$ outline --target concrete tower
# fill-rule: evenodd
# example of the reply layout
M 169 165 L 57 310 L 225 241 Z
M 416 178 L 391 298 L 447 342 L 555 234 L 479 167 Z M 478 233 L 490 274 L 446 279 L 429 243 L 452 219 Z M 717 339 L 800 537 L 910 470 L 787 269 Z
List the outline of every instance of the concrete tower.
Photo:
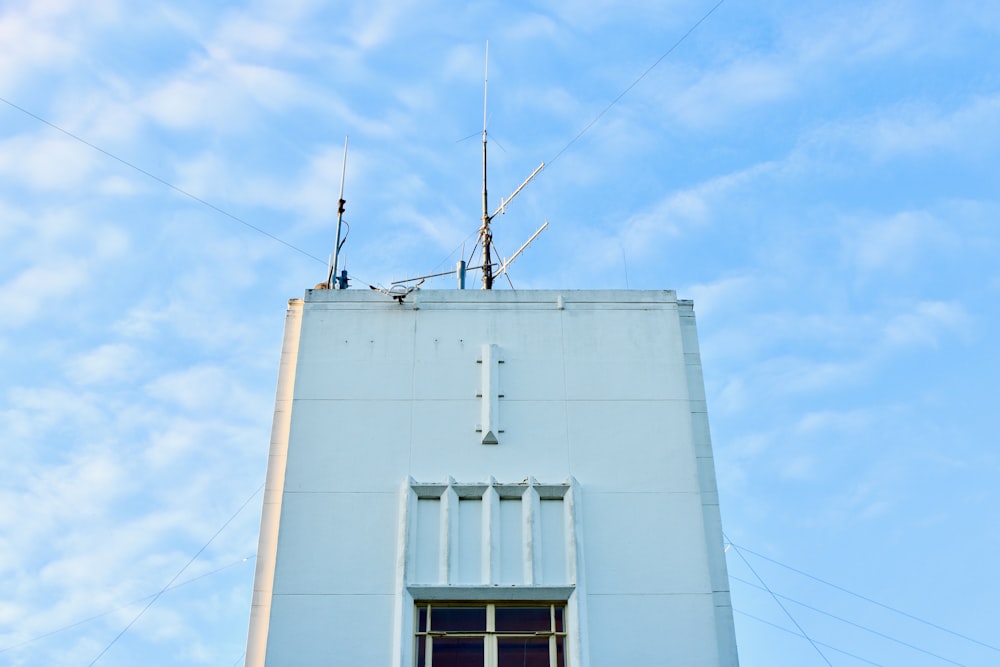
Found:
M 279 377 L 247 651 L 247 666 L 523 667 L 734 666 L 738 663 L 693 306 L 669 291 L 414 291 L 399 301 L 373 291 L 312 290 L 289 304 Z

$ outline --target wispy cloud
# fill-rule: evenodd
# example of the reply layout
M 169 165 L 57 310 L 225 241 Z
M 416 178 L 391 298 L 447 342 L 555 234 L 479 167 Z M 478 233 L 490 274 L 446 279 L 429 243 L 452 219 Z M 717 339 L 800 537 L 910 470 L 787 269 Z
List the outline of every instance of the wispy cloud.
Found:
M 884 344 L 891 349 L 903 347 L 937 347 L 945 335 L 966 338 L 971 320 L 962 304 L 955 302 L 931 301 L 923 301 L 916 304 L 911 311 L 897 314 L 887 322 L 882 330 Z
M 927 211 L 905 211 L 882 219 L 865 218 L 845 225 L 844 245 L 849 260 L 863 275 L 876 271 L 886 271 L 900 274 L 918 269 L 920 260 L 929 253 L 944 246 L 956 246 L 956 241 L 943 223 Z
M 686 86 L 676 95 L 670 95 L 666 102 L 674 117 L 687 126 L 701 128 L 718 124 L 750 108 L 763 106 L 785 98 L 795 90 L 795 74 L 792 70 L 792 65 L 785 61 L 752 60 L 745 58 L 729 64 L 723 69 L 699 74 L 692 83 Z
M 997 469 L 986 450 L 998 295 L 995 171 L 1000 103 L 993 87 L 1000 11 L 984 2 L 938 8 L 913 0 L 879 0 L 826 6 L 727 3 L 541 174 L 497 226 L 500 251 L 512 250 L 546 218 L 553 224 L 515 268 L 515 287 L 624 287 L 626 261 L 631 287 L 671 288 L 696 301 L 721 490 L 738 501 L 723 507 L 732 532 L 789 552 L 788 534 L 850 564 L 847 543 L 912 580 L 897 558 L 880 561 L 858 529 L 919 525 L 913 499 L 927 498 L 926 526 L 909 537 L 930 554 L 950 513 L 988 524 L 995 486 L 973 474 Z M 715 2 L 453 5 L 276 0 L 141 7 L 115 0 L 10 2 L 0 13 L 0 87 L 5 97 L 322 258 L 331 250 L 345 134 L 351 134 L 347 187 L 350 273 L 379 282 L 426 272 L 477 228 L 480 156 L 477 142 L 454 143 L 480 129 L 484 39 L 491 43 L 490 194 L 507 194 L 540 161 L 556 154 Z M 325 277 L 325 268 L 6 107 L 0 147 L 0 355 L 4 359 L 0 395 L 0 649 L 156 591 L 262 480 L 285 300 Z M 161 598 L 113 653 L 124 664 L 234 664 L 243 648 L 251 577 L 249 568 Z M 75 665 L 100 651 L 136 612 L 132 608 L 2 655 L 15 664 Z M 191 568 L 203 574 L 254 552 L 256 528 L 252 505 Z M 986 598 L 991 591 L 958 536 L 963 563 L 927 556 L 949 572 L 968 573 Z M 923 469 L 946 470 L 951 477 L 915 484 Z
M 68 365 L 68 375 L 75 382 L 86 385 L 123 380 L 135 373 L 137 365 L 140 361 L 139 352 L 134 346 L 121 343 L 107 343 L 71 360 Z
M 83 289 L 90 280 L 90 272 L 86 263 L 79 260 L 60 261 L 54 258 L 48 258 L 45 262 L 39 263 L 24 269 L 0 285 L 0 307 L 5 315 L 0 322 L 0 327 L 18 328 L 26 326 L 37 319 L 42 312 L 51 306 L 56 297 L 64 298 Z
M 960 154 L 976 157 L 985 155 L 996 145 L 1000 127 L 1000 95 L 977 94 L 960 100 L 915 100 L 891 105 L 864 116 L 825 126 L 816 131 L 807 144 L 828 151 L 830 147 L 848 148 L 855 152 L 860 152 L 876 162 L 937 155 L 954 156 Z
M 7 46 L 0 55 L 0 85 L 8 92 L 29 83 L 32 75 L 39 71 L 70 65 L 84 48 L 92 30 L 114 23 L 120 15 L 115 0 L 97 0 L 90 2 L 71 0 L 66 2 L 21 2 L 8 4 L 0 15 L 0 41 Z
M 50 192 L 76 190 L 87 183 L 94 172 L 98 158 L 93 150 L 67 137 L 43 130 L 43 136 L 19 136 L 0 142 L 0 175 L 9 180 L 30 188 Z

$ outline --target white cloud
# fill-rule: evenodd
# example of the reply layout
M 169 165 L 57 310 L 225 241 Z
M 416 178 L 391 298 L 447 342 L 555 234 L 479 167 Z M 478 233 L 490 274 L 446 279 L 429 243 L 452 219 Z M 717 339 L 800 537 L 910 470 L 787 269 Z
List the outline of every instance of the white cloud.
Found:
M 107 343 L 69 361 L 67 365 L 69 377 L 79 384 L 97 384 L 122 380 L 135 375 L 137 371 L 136 367 L 140 360 L 139 350 L 132 345 L 120 343 Z
M 758 279 L 751 275 L 739 275 L 735 276 L 724 277 L 710 283 L 692 285 L 680 290 L 678 295 L 682 298 L 690 298 L 694 300 L 696 312 L 700 322 L 711 318 L 715 312 L 723 312 L 738 302 L 746 302 L 750 297 L 757 296 L 754 292 L 761 289 Z
M 558 25 L 551 17 L 537 13 L 529 13 L 515 18 L 512 24 L 505 29 L 504 37 L 518 41 L 530 41 L 542 39 L 556 39 L 558 35 Z
M 717 125 L 750 108 L 769 104 L 787 98 L 796 88 L 797 80 L 793 62 L 782 60 L 771 61 L 755 58 L 745 58 L 736 61 L 721 69 L 699 73 L 695 82 L 668 96 L 663 101 L 679 121 L 691 127 L 701 127 Z
M 791 428 L 791 432 L 797 436 L 815 436 L 820 433 L 835 434 L 839 437 L 845 434 L 862 431 L 871 424 L 872 416 L 867 409 L 844 411 L 826 409 L 817 411 L 808 412 L 800 416 L 797 421 Z
M 712 221 L 712 212 L 736 190 L 747 187 L 762 176 L 773 171 L 776 165 L 772 163 L 761 163 L 738 171 L 709 179 L 690 188 L 673 192 L 643 211 L 626 219 L 621 225 L 618 237 L 630 256 L 645 256 L 659 248 L 664 239 L 677 236 L 683 231 Z
M 111 176 L 100 181 L 95 187 L 96 192 L 107 197 L 114 198 L 132 196 L 144 190 L 135 179 L 115 176 Z
M 459 44 L 449 49 L 442 64 L 440 73 L 445 81 L 459 81 L 465 83 L 481 83 L 484 72 L 485 46 L 470 44 Z
M 682 20 L 692 23 L 700 16 L 699 10 L 703 13 L 709 8 L 693 2 L 652 3 L 632 0 L 592 0 L 586 3 L 545 2 L 547 9 L 563 23 L 571 26 L 583 32 L 600 31 L 626 17 L 630 20 L 656 25 L 671 23 L 680 29 Z
M 69 95 L 55 101 L 51 119 L 54 123 L 102 149 L 125 156 L 134 152 L 134 143 L 140 139 L 145 120 L 142 111 L 135 104 L 134 84 L 109 73 L 104 78 L 104 87 L 87 93 Z M 132 175 L 112 159 L 99 153 L 92 148 L 86 147 L 105 169 L 120 169 L 128 175 Z
M 857 7 L 831 6 L 821 13 L 809 12 L 791 19 L 786 25 L 786 38 L 797 56 L 797 60 L 814 68 L 824 63 L 829 66 L 837 62 L 852 64 L 890 56 L 916 46 L 920 32 L 914 20 L 914 13 L 901 2 L 893 0 L 887 2 L 859 3 Z
M 848 235 L 844 240 L 852 262 L 861 272 L 884 271 L 903 273 L 914 268 L 922 256 L 933 250 L 952 244 L 949 234 L 943 224 L 927 211 L 905 211 L 879 220 L 864 219 L 847 227 Z
M 889 512 L 898 500 L 894 495 L 899 469 L 894 470 L 883 464 L 872 467 L 866 467 L 858 471 L 847 490 L 829 500 L 829 519 L 834 521 L 855 523 L 858 519 L 871 520 L 877 519 Z
M 359 47 L 365 50 L 371 50 L 389 43 L 404 24 L 407 12 L 415 7 L 411 0 L 376 0 L 372 2 L 355 5 L 351 16 L 352 24 L 349 34 L 351 39 Z
M 185 413 L 204 414 L 223 414 L 232 419 L 237 417 L 248 418 L 257 418 L 262 414 L 260 410 L 262 406 L 258 396 L 249 393 L 242 386 L 237 375 L 228 369 L 213 365 L 199 365 L 189 368 L 171 372 L 157 378 L 146 385 L 146 391 L 149 396 L 182 409 Z
M 816 159 L 828 160 L 830 149 L 849 148 L 862 153 L 877 163 L 937 155 L 961 156 L 980 158 L 990 154 L 996 148 L 1000 134 L 1000 94 L 966 96 L 957 100 L 907 100 L 877 109 L 857 117 L 833 122 L 819 128 L 806 137 L 800 146 L 806 155 L 816 153 Z
M 19 136 L 0 142 L 0 174 L 9 181 L 19 183 L 30 188 L 45 191 L 76 191 L 88 181 L 96 169 L 98 156 L 92 149 L 64 135 L 56 134 L 54 130 L 45 130 L 33 136 Z
M 79 71 L 79 67 L 96 34 L 107 28 L 116 26 L 122 17 L 118 0 L 16 0 L 5 3 L 0 13 L 0 44 L 5 45 L 0 51 L 0 90 L 4 90 L 4 97 L 14 102 L 22 101 L 27 105 L 27 99 L 19 100 L 22 89 L 26 97 L 43 78 Z
M 240 104 L 243 97 L 233 87 L 232 82 L 223 82 L 210 75 L 197 73 L 193 75 L 183 75 L 166 81 L 144 97 L 140 103 L 145 112 L 156 121 L 174 130 L 215 129 L 222 132 L 246 129 L 246 109 Z
M 236 59 L 223 47 L 217 48 L 208 44 L 209 55 L 200 57 L 181 70 L 170 73 L 141 95 L 136 104 L 138 108 L 156 122 L 174 131 L 208 130 L 227 135 L 242 134 L 257 130 L 265 124 L 259 121 L 260 109 L 273 113 L 309 105 L 316 106 L 329 96 L 317 92 L 289 70 L 273 65 Z
M 79 292 L 89 281 L 91 274 L 85 261 L 78 260 L 58 261 L 50 258 L 46 263 L 40 263 L 22 270 L 6 282 L 0 285 L 0 310 L 5 314 L 0 320 L 0 328 L 21 328 L 37 319 L 41 313 L 56 306 L 58 297 L 64 298 L 75 292 Z
M 210 151 L 204 151 L 187 159 L 176 167 L 177 176 L 174 182 L 179 189 L 204 199 L 210 197 L 217 201 L 230 197 L 235 192 L 239 177 L 234 171 L 240 169 L 240 165 L 231 165 L 218 153 Z M 252 192 L 259 189 L 255 187 L 247 189 Z
M 987 264 L 996 211 L 980 212 L 971 238 L 942 204 L 915 211 L 912 197 L 886 191 L 845 212 L 840 185 L 863 190 L 871 163 L 920 158 L 944 156 L 960 167 L 992 166 L 999 129 L 997 97 L 988 89 L 990 54 L 955 62 L 954 85 L 934 87 L 935 72 L 916 74 L 924 49 L 916 1 L 821 7 L 756 7 L 757 23 L 736 28 L 727 4 L 518 201 L 519 216 L 542 187 L 554 225 L 533 248 L 545 269 L 514 281 L 570 287 L 619 275 L 624 247 L 631 274 L 665 249 L 713 255 L 684 269 L 697 309 L 712 400 L 721 485 L 749 501 L 730 508 L 736 530 L 769 498 L 788 500 L 779 487 L 827 479 L 847 445 L 875 438 L 873 424 L 849 402 L 876 402 L 899 387 L 881 373 L 895 361 L 940 354 L 972 327 L 991 333 L 989 308 L 973 309 L 973 298 L 1000 290 Z M 284 300 L 324 274 L 265 240 L 160 188 L 45 130 L 6 138 L 0 158 L 0 234 L 6 254 L 0 281 L 1 354 L 14 361 L 0 393 L 0 435 L 7 473 L 0 481 L 0 562 L 5 571 L 0 633 L 25 639 L 157 590 L 255 487 L 263 470 Z M 0 13 L 0 84 L 31 85 L 31 108 L 165 178 L 172 178 L 208 199 L 325 256 L 335 215 L 345 126 L 351 135 L 347 189 L 352 269 L 374 265 L 373 276 L 404 275 L 428 247 L 450 250 L 476 213 L 465 210 L 458 179 L 446 180 L 441 136 L 469 134 L 450 129 L 467 93 L 472 122 L 481 94 L 482 46 L 477 27 L 505 25 L 496 50 L 497 107 L 534 134 L 526 150 L 504 135 L 494 163 L 516 172 L 510 185 L 497 176 L 494 194 L 506 194 L 524 175 L 518 161 L 528 150 L 550 157 L 638 73 L 702 6 L 599 1 L 586 5 L 473 7 L 358 5 L 356 10 L 292 0 L 143 8 L 105 2 L 95 15 L 82 1 L 20 1 Z M 134 634 L 140 661 L 233 663 L 219 647 L 243 641 L 250 569 L 223 595 L 196 595 L 196 606 L 162 598 Z M 81 635 L 15 655 L 23 664 L 77 664 L 129 621 L 134 608 L 81 628 Z M 985 276 L 978 281 L 940 273 L 941 297 L 901 280 L 975 243 Z M 894 513 L 896 499 L 873 485 L 845 499 L 846 517 Z M 898 70 L 929 103 L 868 96 Z M 256 527 L 250 510 L 213 548 L 252 550 Z M 508 214 L 501 246 L 515 247 L 528 234 Z M 722 215 L 748 232 L 743 247 L 732 249 Z M 625 179 L 647 180 L 667 196 L 642 198 Z M 702 172 L 722 175 L 672 190 L 662 184 Z M 992 196 L 971 183 L 957 195 L 985 201 Z M 195 568 L 206 573 L 222 556 L 207 553 Z M 840 492 L 810 484 L 823 504 Z M 213 619 L 228 614 L 240 617 L 219 633 Z M 553 268 L 570 255 L 575 261 L 562 277 Z M 782 162 L 770 161 L 796 143 L 802 148 Z M 851 289 L 851 269 L 872 289 Z M 857 480 L 844 474 L 836 482 L 854 491 Z M 502 72 L 530 72 L 504 83 Z
M 299 46 L 294 40 L 294 23 L 285 18 L 285 23 L 270 16 L 265 18 L 242 13 L 228 15 L 223 21 L 214 38 L 220 49 L 220 55 L 255 55 L 280 53 L 290 49 L 295 49 Z
M 970 318 L 963 307 L 959 302 L 923 301 L 916 304 L 911 311 L 898 314 L 891 318 L 882 329 L 883 342 L 890 350 L 902 347 L 937 347 L 944 335 L 953 335 L 963 338 L 969 330 Z
M 129 237 L 119 228 L 96 221 L 84 222 L 85 213 L 67 206 L 57 206 L 40 210 L 22 209 L 0 224 L 0 237 L 7 236 L 6 249 L 7 267 L 0 267 L 0 307 L 6 315 L 0 319 L 0 328 L 22 328 L 35 320 L 44 312 L 63 312 L 67 299 L 90 286 L 98 273 L 106 270 L 112 261 L 121 257 L 130 249 Z

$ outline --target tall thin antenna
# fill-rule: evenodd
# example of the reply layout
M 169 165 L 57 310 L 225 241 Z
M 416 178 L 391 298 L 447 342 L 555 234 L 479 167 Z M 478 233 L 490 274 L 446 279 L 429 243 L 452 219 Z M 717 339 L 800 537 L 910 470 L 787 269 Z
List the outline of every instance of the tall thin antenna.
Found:
M 544 161 L 506 198 L 501 197 L 499 206 L 490 214 L 488 204 L 487 174 L 488 112 L 487 100 L 488 90 L 488 41 L 486 47 L 486 63 L 484 71 L 484 105 L 482 138 L 483 148 L 483 164 L 482 215 L 477 244 L 473 248 L 468 263 L 463 259 L 459 261 L 455 272 L 450 271 L 425 275 L 393 282 L 389 290 L 373 286 L 372 288 L 401 301 L 410 292 L 415 289 L 426 280 L 446 275 L 457 274 L 459 282 L 459 289 L 465 289 L 465 275 L 467 271 L 482 270 L 483 290 L 491 290 L 496 278 L 507 274 L 510 265 L 535 239 L 548 225 L 547 221 L 507 260 L 500 260 L 495 266 L 491 255 L 494 250 L 500 256 L 492 241 L 491 221 L 498 215 L 504 214 L 507 206 L 545 167 Z M 482 261 L 480 266 L 472 266 L 472 260 L 480 243 L 482 244 Z M 417 283 L 406 290 L 405 285 L 413 282 Z M 463 243 L 462 258 L 465 256 Z
M 339 289 L 347 287 L 346 282 L 346 277 L 342 280 L 337 273 L 341 243 L 341 234 L 343 215 L 345 208 L 344 189 L 346 174 L 346 166 L 348 147 L 348 141 L 349 137 L 345 135 L 344 155 L 342 169 L 342 175 L 338 205 L 338 215 L 335 245 L 332 262 L 329 271 L 327 283 L 328 288 L 333 289 L 335 285 Z
M 488 80 L 488 40 L 486 46 L 486 59 L 484 75 L 484 117 L 482 134 L 483 154 L 483 179 L 482 202 L 482 221 L 479 235 L 482 246 L 482 278 L 484 290 L 491 290 L 493 283 L 492 261 L 490 254 L 492 243 L 492 234 L 490 228 L 491 219 L 488 209 L 487 180 L 487 102 Z

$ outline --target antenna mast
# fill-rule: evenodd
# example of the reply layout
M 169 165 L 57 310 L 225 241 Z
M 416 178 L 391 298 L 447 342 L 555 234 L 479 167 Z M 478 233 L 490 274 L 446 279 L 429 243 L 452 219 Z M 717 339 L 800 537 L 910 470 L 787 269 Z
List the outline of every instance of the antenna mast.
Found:
M 341 238 L 342 220 L 346 202 L 344 198 L 344 187 L 346 175 L 346 166 L 348 146 L 348 136 L 345 136 L 344 155 L 342 169 L 342 175 L 338 205 L 338 215 L 335 246 L 332 260 L 328 276 L 327 285 L 329 289 L 337 288 L 342 289 L 347 287 L 347 283 L 346 274 L 342 277 L 337 274 L 339 258 L 339 253 L 342 245 Z
M 484 290 L 491 290 L 493 283 L 492 261 L 490 252 L 492 243 L 492 233 L 490 229 L 490 218 L 488 208 L 487 183 L 487 101 L 488 79 L 488 40 L 486 46 L 486 60 L 484 78 L 484 118 L 482 135 L 483 151 L 483 179 L 482 202 L 482 222 L 479 234 L 482 247 L 482 278 Z

